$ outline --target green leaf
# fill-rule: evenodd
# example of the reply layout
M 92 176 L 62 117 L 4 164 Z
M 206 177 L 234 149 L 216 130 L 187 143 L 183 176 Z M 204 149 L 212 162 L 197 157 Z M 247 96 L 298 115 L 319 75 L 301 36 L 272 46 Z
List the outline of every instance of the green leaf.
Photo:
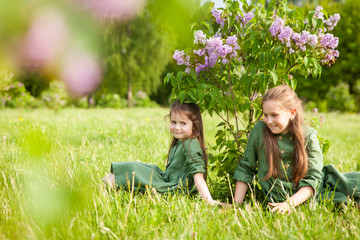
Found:
M 320 28 L 323 22 L 321 19 L 317 19 L 316 21 L 315 30 L 316 31 Z
M 303 21 L 304 16 L 304 12 L 302 7 L 301 9 L 300 7 L 289 11 L 289 18 L 290 16 L 293 20 L 302 21 Z
M 297 82 L 296 78 L 292 78 L 290 81 L 291 87 L 294 91 L 295 90 L 297 86 Z
M 236 29 L 239 34 L 242 33 L 242 29 L 239 22 L 235 22 L 234 25 Z
M 176 78 L 177 78 L 177 81 L 180 82 L 184 74 L 184 72 L 180 71 L 179 71 Z
M 281 46 L 277 46 L 273 49 L 275 50 L 273 51 L 275 55 L 279 54 L 282 48 Z
M 172 87 L 176 87 L 177 85 L 177 78 L 174 77 L 174 75 L 171 79 L 171 83 Z
M 259 87 L 261 92 L 264 92 L 266 90 L 266 86 L 265 75 L 264 73 L 259 73 L 258 77 Z
M 306 55 L 304 58 L 304 63 L 305 67 L 308 67 L 309 65 L 308 57 Z
M 185 98 L 185 94 L 186 94 L 184 90 L 182 90 L 179 94 L 179 99 L 182 104 Z
M 168 84 L 170 80 L 173 75 L 173 73 L 167 73 L 167 74 L 164 79 L 164 85 Z
M 201 21 L 200 24 L 205 26 L 208 30 L 211 30 L 211 28 L 209 24 L 210 23 L 204 22 L 206 21 Z
M 234 16 L 230 16 L 228 19 L 228 24 L 230 28 L 234 23 L 235 21 L 235 17 Z
M 191 100 L 196 101 L 197 99 L 196 100 L 197 93 L 196 95 L 196 91 L 193 87 L 193 89 L 191 89 L 189 93 L 189 98 L 190 96 Z
M 225 122 L 221 122 L 215 127 L 218 127 L 226 125 L 226 123 Z
M 195 80 L 197 80 L 197 75 L 195 70 L 194 69 L 190 69 L 190 76 Z
M 278 81 L 278 75 L 276 71 L 274 70 L 270 70 L 269 72 L 272 77 L 274 84 L 275 86 Z

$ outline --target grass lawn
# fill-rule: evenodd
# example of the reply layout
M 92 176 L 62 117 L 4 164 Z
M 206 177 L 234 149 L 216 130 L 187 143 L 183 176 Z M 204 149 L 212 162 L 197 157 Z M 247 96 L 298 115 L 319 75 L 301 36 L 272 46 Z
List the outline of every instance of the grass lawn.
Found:
M 132 196 L 130 192 L 122 191 L 108 193 L 101 188 L 100 179 L 108 173 L 111 161 L 138 161 L 157 164 L 164 169 L 170 138 L 164 116 L 168 113 L 168 109 L 95 109 L 89 110 L 67 109 L 56 112 L 44 109 L 34 110 L 0 110 L 0 239 L 237 239 L 245 237 L 252 239 L 360 239 L 360 211 L 352 204 L 348 206 L 310 201 L 298 207 L 289 215 L 281 215 L 273 214 L 259 202 L 249 197 L 242 206 L 226 208 L 209 206 L 203 203 L 198 196 L 170 195 L 160 195 L 149 192 Z M 319 130 L 321 136 L 330 140 L 332 145 L 324 160 L 325 164 L 332 163 L 342 172 L 360 170 L 360 115 L 331 113 L 325 115 L 326 120 Z M 219 120 L 205 114 L 204 119 L 206 142 L 214 145 L 213 137 Z M 210 186 L 211 191 L 216 191 L 215 186 Z

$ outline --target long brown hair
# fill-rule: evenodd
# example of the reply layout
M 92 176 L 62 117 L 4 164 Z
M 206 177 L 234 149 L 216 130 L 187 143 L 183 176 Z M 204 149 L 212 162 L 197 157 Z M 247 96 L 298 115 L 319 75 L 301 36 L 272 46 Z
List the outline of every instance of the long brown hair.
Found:
M 304 112 L 302 102 L 291 88 L 286 85 L 282 85 L 273 88 L 267 91 L 262 100 L 262 106 L 267 101 L 277 101 L 284 110 L 290 110 L 294 108 L 297 110 L 294 119 L 290 120 L 289 125 L 289 132 L 292 138 L 294 145 L 294 152 L 292 164 L 293 166 L 292 179 L 295 183 L 297 185 L 300 180 L 304 177 L 308 170 L 308 157 L 305 148 L 305 143 L 303 131 L 303 118 Z M 264 140 L 266 150 L 266 154 L 268 165 L 268 171 L 264 179 L 265 180 L 271 177 L 277 178 L 282 176 L 280 169 L 280 155 L 276 137 L 266 125 L 263 132 Z
M 205 180 L 206 180 L 208 159 L 206 152 L 204 136 L 203 123 L 200 109 L 198 105 L 194 103 L 183 103 L 181 104 L 179 100 L 176 100 L 172 105 L 168 117 L 170 117 L 172 113 L 176 113 L 180 112 L 185 115 L 188 119 L 192 121 L 193 125 L 192 133 L 189 137 L 189 139 L 194 139 L 195 137 L 198 141 L 202 150 L 204 157 L 205 167 L 205 171 L 206 171 L 204 175 Z M 170 145 L 169 152 L 172 147 L 178 142 L 178 139 L 177 139 L 173 137 Z

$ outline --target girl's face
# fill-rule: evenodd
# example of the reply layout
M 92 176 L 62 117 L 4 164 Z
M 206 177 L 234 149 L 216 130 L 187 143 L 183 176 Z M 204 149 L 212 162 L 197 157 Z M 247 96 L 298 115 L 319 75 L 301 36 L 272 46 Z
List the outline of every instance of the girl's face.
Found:
M 192 134 L 193 127 L 193 123 L 184 113 L 178 112 L 172 112 L 170 116 L 170 131 L 173 136 L 177 139 L 181 141 L 185 139 L 190 137 Z
M 288 132 L 289 128 L 289 124 L 290 120 L 294 118 L 296 114 L 296 109 L 294 108 L 290 110 L 286 110 L 276 101 L 275 101 L 270 100 L 263 103 L 264 122 L 274 135 L 275 134 L 285 134 Z

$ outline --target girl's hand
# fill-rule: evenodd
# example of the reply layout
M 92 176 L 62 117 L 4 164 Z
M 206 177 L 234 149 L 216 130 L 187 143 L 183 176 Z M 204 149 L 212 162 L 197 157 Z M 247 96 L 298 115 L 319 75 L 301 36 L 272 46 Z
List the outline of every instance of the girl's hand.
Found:
M 271 209 L 271 212 L 277 212 L 281 214 L 286 214 L 284 213 L 290 214 L 292 208 L 288 202 L 282 202 L 280 203 L 269 203 L 267 204 L 274 208 Z
M 231 204 L 226 203 L 218 201 L 219 200 L 212 200 L 208 202 L 209 204 L 213 206 L 218 205 L 225 207 L 231 206 Z

